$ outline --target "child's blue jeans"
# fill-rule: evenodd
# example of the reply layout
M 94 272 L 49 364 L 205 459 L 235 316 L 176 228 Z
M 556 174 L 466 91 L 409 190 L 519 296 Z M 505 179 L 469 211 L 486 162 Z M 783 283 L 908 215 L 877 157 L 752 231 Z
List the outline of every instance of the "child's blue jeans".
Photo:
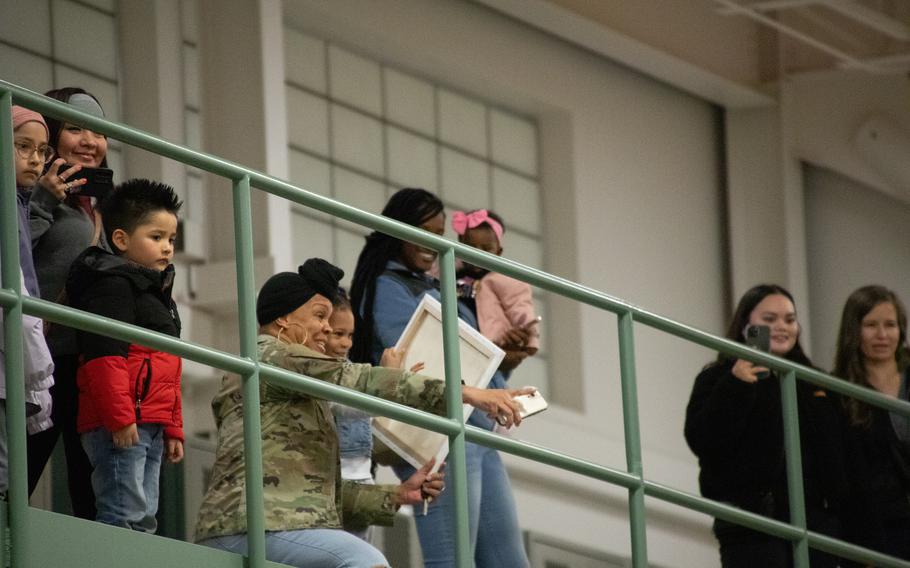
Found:
M 130 448 L 114 448 L 111 432 L 102 427 L 83 433 L 81 437 L 82 444 L 93 467 L 92 484 L 96 497 L 97 521 L 112 525 L 150 533 L 154 533 L 157 527 L 156 516 L 159 496 L 159 477 L 164 448 L 163 426 L 155 424 L 139 424 L 138 428 L 139 442 Z

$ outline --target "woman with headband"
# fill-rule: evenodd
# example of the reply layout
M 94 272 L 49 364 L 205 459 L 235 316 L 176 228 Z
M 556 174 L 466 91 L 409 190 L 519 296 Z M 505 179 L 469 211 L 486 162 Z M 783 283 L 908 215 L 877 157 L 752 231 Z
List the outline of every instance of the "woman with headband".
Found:
M 102 234 L 100 214 L 96 210 L 96 198 L 78 194 L 87 179 L 75 180 L 70 179 L 84 167 L 106 167 L 107 140 L 104 135 L 45 115 L 49 133 L 49 142 L 58 156 L 39 179 L 32 192 L 29 219 L 35 267 L 42 299 L 60 303 L 70 266 L 77 256 L 90 246 L 98 244 Z M 78 349 L 75 331 L 59 324 L 52 324 L 49 329 L 47 342 L 54 359 L 56 384 L 51 390 L 53 401 L 52 419 L 55 427 L 28 438 L 29 494 L 33 492 L 61 433 L 63 437 L 67 468 L 68 484 L 74 515 L 81 518 L 94 519 L 96 515 L 91 480 L 92 469 L 83 449 L 76 428 L 78 391 L 75 381 Z M 46 92 L 46 96 L 67 103 L 81 111 L 103 119 L 104 111 L 95 97 L 81 88 L 69 87 Z

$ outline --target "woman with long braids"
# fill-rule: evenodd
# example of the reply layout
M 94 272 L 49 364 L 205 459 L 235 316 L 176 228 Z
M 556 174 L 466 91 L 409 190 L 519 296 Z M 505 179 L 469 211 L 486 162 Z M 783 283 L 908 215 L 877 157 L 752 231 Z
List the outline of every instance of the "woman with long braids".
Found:
M 357 320 L 351 357 L 353 361 L 377 364 L 384 349 L 394 346 L 424 294 L 440 299 L 437 281 L 427 274 L 436 260 L 437 252 L 376 231 L 369 235 L 357 263 L 351 289 L 351 298 Z M 518 568 L 529 565 L 523 545 L 509 480 L 498 451 L 467 442 L 466 461 L 468 479 L 470 540 L 476 565 L 480 567 L 506 566 Z M 452 492 L 442 493 L 437 506 L 430 508 L 427 515 L 416 515 L 416 521 L 426 567 L 455 566 L 455 530 L 450 509 L 454 506 Z M 423 189 L 406 188 L 395 193 L 382 211 L 383 215 L 438 235 L 443 235 L 445 224 L 444 205 L 437 196 Z M 467 423 L 489 430 L 493 429 L 495 422 L 483 413 L 474 412 Z M 471 310 L 459 304 L 459 317 L 476 329 L 478 323 Z M 403 463 L 392 467 L 399 479 L 406 479 L 414 474 L 414 468 Z M 498 371 L 491 381 L 490 388 L 504 388 L 507 382 Z
M 844 517 L 848 539 L 867 547 L 904 559 L 910 559 L 910 418 L 865 403 L 853 398 L 843 397 L 848 427 L 848 473 L 850 477 L 850 509 Z M 850 382 L 907 402 L 910 377 L 910 349 L 907 342 L 907 319 L 905 307 L 893 291 L 881 286 L 865 286 L 852 293 L 844 306 L 838 337 L 833 374 Z

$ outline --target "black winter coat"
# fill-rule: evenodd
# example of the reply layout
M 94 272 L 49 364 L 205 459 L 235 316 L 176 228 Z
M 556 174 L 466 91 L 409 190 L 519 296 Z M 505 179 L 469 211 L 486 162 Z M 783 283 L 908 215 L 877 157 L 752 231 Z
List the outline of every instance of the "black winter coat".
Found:
M 894 429 L 889 412 L 874 406 L 871 410 L 871 423 L 867 426 L 850 426 L 847 430 L 847 457 L 850 491 L 844 517 L 846 538 L 856 544 L 905 558 L 910 558 L 910 449 L 907 444 L 900 441 Z
M 696 378 L 686 413 L 685 436 L 688 444 L 700 461 L 699 485 L 703 496 L 785 521 L 789 521 L 789 511 L 784 448 L 780 384 L 775 375 L 752 384 L 737 379 L 732 373 L 733 361 L 709 365 Z M 844 445 L 842 421 L 836 399 L 832 396 L 815 396 L 816 386 L 799 381 L 797 387 L 804 488 L 809 528 L 833 535 L 839 534 L 838 517 L 846 486 L 844 470 Z

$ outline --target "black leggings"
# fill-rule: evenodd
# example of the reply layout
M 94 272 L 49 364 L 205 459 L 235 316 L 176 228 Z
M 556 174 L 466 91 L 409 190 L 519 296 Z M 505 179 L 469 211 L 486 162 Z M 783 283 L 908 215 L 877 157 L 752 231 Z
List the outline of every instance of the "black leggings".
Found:
M 78 360 L 76 355 L 54 357 L 55 370 L 54 375 L 55 384 L 50 390 L 53 402 L 52 412 L 53 428 L 28 437 L 28 463 L 29 495 L 31 496 L 50 457 L 57 443 L 58 437 L 62 434 L 66 459 L 68 485 L 73 512 L 76 517 L 94 520 L 96 515 L 95 498 L 91 483 L 92 467 L 82 447 L 79 434 L 76 429 L 78 401 L 78 388 L 76 384 L 76 375 Z

